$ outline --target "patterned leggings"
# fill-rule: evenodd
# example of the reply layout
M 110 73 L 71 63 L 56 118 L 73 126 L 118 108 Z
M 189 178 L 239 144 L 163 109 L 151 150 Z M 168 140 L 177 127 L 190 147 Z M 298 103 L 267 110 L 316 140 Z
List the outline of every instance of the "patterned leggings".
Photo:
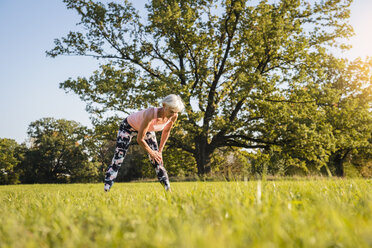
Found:
M 108 167 L 106 171 L 105 180 L 105 185 L 104 187 L 105 191 L 109 191 L 112 186 L 127 152 L 132 138 L 133 136 L 137 135 L 137 131 L 130 126 L 126 119 L 124 119 L 120 126 L 118 133 L 116 147 L 114 156 L 111 163 Z M 159 182 L 164 186 L 166 190 L 170 189 L 169 181 L 167 173 L 163 165 L 150 158 L 151 163 L 155 169 Z M 147 132 L 145 139 L 146 142 L 152 150 L 158 151 L 158 146 L 155 134 L 155 132 Z

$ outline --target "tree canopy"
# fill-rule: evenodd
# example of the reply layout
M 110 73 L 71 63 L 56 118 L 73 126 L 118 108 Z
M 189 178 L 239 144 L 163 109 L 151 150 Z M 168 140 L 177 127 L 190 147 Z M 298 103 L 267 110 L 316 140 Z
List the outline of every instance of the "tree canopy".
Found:
M 337 97 L 342 103 L 338 106 L 346 111 L 354 111 L 356 107 L 344 97 L 340 92 L 348 89 L 346 85 L 339 85 L 339 93 L 335 88 L 340 82 L 334 80 L 345 72 L 352 73 L 348 76 L 351 84 L 358 85 L 358 77 L 363 63 L 347 71 L 348 63 L 332 56 L 329 49 L 347 49 L 340 39 L 349 38 L 354 32 L 348 23 L 351 0 L 326 0 L 309 2 L 301 0 L 260 1 L 256 4 L 246 0 L 152 0 L 146 5 L 147 15 L 140 14 L 127 0 L 122 3 L 112 2 L 105 3 L 85 0 L 64 0 L 67 8 L 76 10 L 81 18 L 82 32 L 72 31 L 65 37 L 55 40 L 55 47 L 46 53 L 52 57 L 64 55 L 91 56 L 101 61 L 100 67 L 90 78 L 80 77 L 67 80 L 59 85 L 65 90 L 77 93 L 87 104 L 87 110 L 98 119 L 102 118 L 108 113 L 126 113 L 153 105 L 161 98 L 171 93 L 180 94 L 186 105 L 186 110 L 182 113 L 170 139 L 170 145 L 194 156 L 199 175 L 210 171 L 210 159 L 216 148 L 233 147 L 252 149 L 258 148 L 273 154 L 278 154 L 290 164 L 302 167 L 306 170 L 309 163 L 319 168 L 325 165 L 332 153 L 342 146 L 333 120 L 345 116 L 340 112 L 332 112 L 332 105 Z M 370 122 L 370 110 L 366 104 L 360 114 L 367 114 Z M 371 64 L 364 69 L 368 75 Z
M 97 165 L 90 161 L 88 148 L 86 142 L 89 138 L 89 133 L 86 127 L 81 126 L 79 123 L 62 119 L 57 120 L 53 118 L 43 118 L 33 122 L 29 125 L 28 132 L 31 144 L 29 149 L 25 151 L 25 158 L 18 168 L 21 174 L 20 178 L 23 183 L 41 183 L 64 182 L 74 182 L 95 181 L 98 174 Z

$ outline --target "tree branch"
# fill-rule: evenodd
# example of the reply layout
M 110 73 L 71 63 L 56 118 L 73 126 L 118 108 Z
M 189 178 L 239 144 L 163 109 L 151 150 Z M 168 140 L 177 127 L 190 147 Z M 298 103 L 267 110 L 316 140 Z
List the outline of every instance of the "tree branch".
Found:
M 267 145 L 250 145 L 236 141 L 237 140 L 226 140 L 225 144 L 223 145 L 221 145 L 221 147 L 224 146 L 231 146 L 245 148 L 252 148 L 250 149 L 259 148 L 266 148 L 269 146 Z
M 217 75 L 215 72 L 215 77 L 210 88 L 210 90 L 208 96 L 207 107 L 205 112 L 204 123 L 203 122 L 204 131 L 207 131 L 209 127 L 209 123 L 214 113 L 215 109 L 214 103 L 215 105 L 214 98 L 216 93 L 216 89 L 218 82 L 220 78 L 223 73 L 225 65 L 226 62 L 230 51 L 232 40 L 236 30 L 240 15 L 240 13 L 232 10 L 230 14 L 226 19 L 225 27 L 225 31 L 228 35 L 227 47 L 226 48 L 223 59 L 222 60 Z M 234 12 L 236 16 L 236 17 L 231 34 L 230 34 L 228 29 L 227 20 L 231 18 L 232 12 Z
M 249 141 L 253 142 L 266 144 L 277 145 L 277 143 L 273 142 L 267 141 L 260 139 L 253 138 L 245 135 L 230 135 L 228 136 L 224 136 L 225 140 L 226 139 L 234 138 L 232 139 L 238 138 Z
M 195 80 L 191 88 L 191 95 L 194 92 L 195 88 L 199 82 L 198 65 L 196 58 L 194 55 L 192 50 L 188 43 L 181 37 L 190 55 L 191 59 L 190 64 L 193 69 L 194 73 Z M 194 63 L 193 67 L 192 64 L 192 63 Z
M 153 56 L 153 58 L 162 60 L 168 68 L 172 71 L 176 70 L 179 71 L 181 70 L 171 61 L 163 57 L 160 52 L 157 46 L 158 43 L 157 42 L 155 46 L 152 46 L 152 48 L 155 53 L 158 57 Z M 149 55 L 151 56 L 150 53 Z
M 173 143 L 176 147 L 181 148 L 181 149 L 190 153 L 195 154 L 196 151 L 189 146 L 187 145 L 183 142 L 177 139 L 173 136 L 170 136 L 169 139 L 170 142 Z
M 161 75 L 155 73 L 152 68 L 147 67 L 138 59 L 131 58 L 131 57 L 123 53 L 122 49 L 119 48 L 115 42 L 112 42 L 108 36 L 104 26 L 99 23 L 95 20 L 93 20 L 93 23 L 99 31 L 104 39 L 121 55 L 121 59 L 130 61 L 135 64 L 139 66 L 152 76 L 158 78 L 159 80 L 163 80 L 161 76 Z M 88 17 L 87 16 L 80 8 L 76 8 L 79 13 L 84 17 Z M 111 55 L 106 55 L 108 56 L 102 56 L 100 57 L 109 58 L 115 58 L 115 57 Z

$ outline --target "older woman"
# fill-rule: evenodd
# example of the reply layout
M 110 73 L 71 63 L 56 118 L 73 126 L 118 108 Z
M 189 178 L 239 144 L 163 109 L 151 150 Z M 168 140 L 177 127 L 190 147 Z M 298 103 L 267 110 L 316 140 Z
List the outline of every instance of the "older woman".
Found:
M 130 142 L 133 136 L 137 135 L 137 142 L 149 155 L 151 163 L 155 169 L 158 179 L 164 186 L 167 191 L 170 191 L 170 186 L 167 173 L 163 165 L 162 152 L 165 144 L 168 138 L 173 125 L 177 119 L 179 113 L 185 108 L 181 98 L 177 95 L 172 94 L 167 96 L 161 101 L 163 107 L 159 108 L 154 107 L 139 111 L 128 116 L 121 124 L 118 132 L 116 149 L 113 159 L 106 172 L 104 190 L 109 191 L 113 184 L 130 144 Z M 158 146 L 155 134 L 156 131 L 162 131 L 161 139 L 159 147 Z

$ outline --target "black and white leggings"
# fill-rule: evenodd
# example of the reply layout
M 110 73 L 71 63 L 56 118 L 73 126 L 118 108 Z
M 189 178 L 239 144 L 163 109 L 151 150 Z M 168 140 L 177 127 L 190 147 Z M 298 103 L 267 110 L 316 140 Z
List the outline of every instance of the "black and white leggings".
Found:
M 111 163 L 108 167 L 106 171 L 105 180 L 105 184 L 104 188 L 107 192 L 112 186 L 127 152 L 132 138 L 133 136 L 137 135 L 137 131 L 132 127 L 129 124 L 125 118 L 121 124 L 118 132 L 117 141 L 115 152 Z M 169 179 L 166 171 L 163 165 L 150 158 L 151 163 L 155 170 L 159 181 L 164 186 L 166 190 L 170 189 Z M 158 151 L 158 146 L 155 134 L 155 132 L 147 132 L 145 138 L 146 142 L 153 151 Z

